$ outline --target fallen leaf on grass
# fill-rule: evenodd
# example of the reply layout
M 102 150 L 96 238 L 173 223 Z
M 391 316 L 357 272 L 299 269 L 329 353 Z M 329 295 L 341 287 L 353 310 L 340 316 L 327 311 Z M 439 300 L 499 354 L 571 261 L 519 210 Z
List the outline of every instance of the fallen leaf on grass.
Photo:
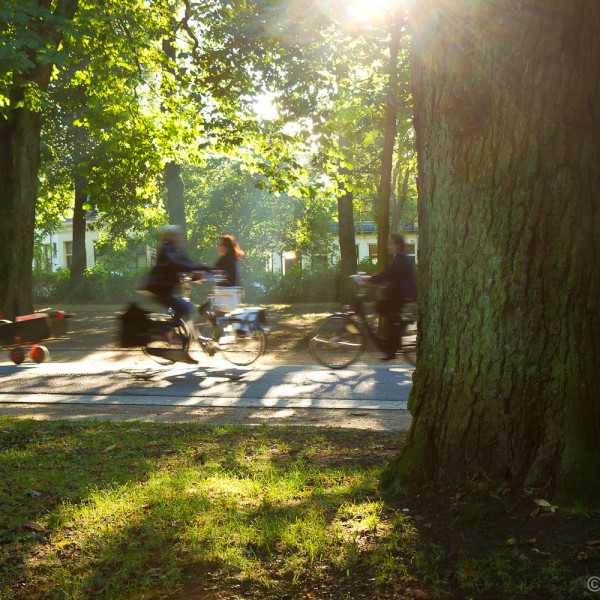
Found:
M 577 561 L 581 562 L 586 561 L 589 559 L 587 552 L 578 552 L 577 557 Z
M 465 577 L 474 577 L 478 575 L 479 573 L 477 569 L 473 567 L 469 566 L 465 566 L 462 570 Z
M 534 499 L 534 502 L 540 507 L 544 510 L 550 511 L 551 512 L 555 512 L 555 510 L 559 507 L 557 506 L 552 504 L 546 500 L 542 499 Z
M 593 540 L 585 542 L 585 545 L 589 547 L 600 547 L 600 540 Z
M 124 449 L 122 448 L 124 447 L 119 444 L 114 444 L 104 449 L 102 452 L 103 453 L 111 452 L 120 449 Z
M 46 528 L 42 525 L 40 523 L 31 521 L 23 522 L 23 526 L 31 530 L 36 531 L 42 532 L 46 531 Z

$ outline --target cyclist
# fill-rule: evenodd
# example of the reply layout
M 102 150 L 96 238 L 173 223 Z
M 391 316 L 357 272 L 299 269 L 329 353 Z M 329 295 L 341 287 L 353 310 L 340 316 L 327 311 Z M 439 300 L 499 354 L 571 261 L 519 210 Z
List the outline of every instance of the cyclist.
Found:
M 399 234 L 392 234 L 388 242 L 388 250 L 392 257 L 390 265 L 382 271 L 372 276 L 367 276 L 362 280 L 381 284 L 382 297 L 377 302 L 375 307 L 378 314 L 389 319 L 389 337 L 385 355 L 380 358 L 384 361 L 393 360 L 395 357 L 403 327 L 398 321 L 398 314 L 405 302 L 415 300 L 417 295 L 417 283 L 413 264 L 404 250 L 405 246 L 403 236 Z
M 215 282 L 218 287 L 240 287 L 240 262 L 245 254 L 236 241 L 235 237 L 231 235 L 220 235 L 217 247 L 219 258 L 214 267 L 214 272 L 219 273 L 223 276 L 222 280 Z M 209 299 L 199 306 L 199 312 L 208 321 L 211 326 L 213 340 L 218 340 L 220 336 L 220 332 L 213 314 L 208 313 L 210 307 L 218 312 L 219 307 L 211 304 L 211 300 Z
M 146 289 L 154 294 L 159 302 L 165 306 L 172 309 L 174 313 L 174 323 L 179 319 L 187 320 L 188 316 L 188 302 L 173 293 L 180 283 L 180 273 L 191 272 L 195 279 L 200 278 L 199 271 L 211 272 L 215 270 L 208 265 L 191 261 L 181 250 L 183 239 L 183 229 L 177 225 L 169 225 L 163 227 L 160 232 L 162 244 L 157 255 L 156 262 L 148 277 Z
M 220 235 L 217 250 L 220 256 L 214 268 L 225 272 L 225 279 L 217 285 L 230 287 L 233 286 L 240 286 L 240 262 L 245 254 L 236 241 L 234 236 L 228 235 Z

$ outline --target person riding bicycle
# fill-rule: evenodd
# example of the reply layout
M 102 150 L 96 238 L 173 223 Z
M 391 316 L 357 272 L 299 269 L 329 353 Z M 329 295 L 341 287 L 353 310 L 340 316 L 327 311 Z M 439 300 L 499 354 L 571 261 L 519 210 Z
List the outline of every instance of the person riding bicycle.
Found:
M 240 271 L 241 259 L 245 254 L 236 241 L 235 237 L 231 235 L 220 235 L 217 247 L 219 258 L 214 267 L 214 272 L 222 274 L 223 278 L 216 281 L 216 287 L 239 287 L 241 283 Z M 213 304 L 210 298 L 198 307 L 201 315 L 208 321 L 211 326 L 213 339 L 218 340 L 220 333 L 215 320 L 214 313 L 220 313 L 219 306 Z
M 201 271 L 208 272 L 215 272 L 214 268 L 208 265 L 191 261 L 181 250 L 183 239 L 183 229 L 177 225 L 169 225 L 162 228 L 160 234 L 162 244 L 157 255 L 156 262 L 149 274 L 146 285 L 146 289 L 154 294 L 160 303 L 174 311 L 174 320 L 181 319 L 186 320 L 188 316 L 188 303 L 173 293 L 180 283 L 180 274 L 187 272 L 196 273 Z
M 240 269 L 240 262 L 245 254 L 236 241 L 235 237 L 230 235 L 220 235 L 219 238 L 217 250 L 220 257 L 215 265 L 214 269 L 220 270 L 224 272 L 225 276 L 224 280 L 217 283 L 217 285 L 226 287 L 241 286 Z
M 417 283 L 416 276 L 412 262 L 404 250 L 405 246 L 403 236 L 399 234 L 392 234 L 388 242 L 388 250 L 392 257 L 390 265 L 385 269 L 374 275 L 365 277 L 365 281 L 381 284 L 383 297 L 377 301 L 375 308 L 378 313 L 389 320 L 389 337 L 385 355 L 380 359 L 385 361 L 394 360 L 403 328 L 397 317 L 405 302 L 415 300 L 417 296 Z

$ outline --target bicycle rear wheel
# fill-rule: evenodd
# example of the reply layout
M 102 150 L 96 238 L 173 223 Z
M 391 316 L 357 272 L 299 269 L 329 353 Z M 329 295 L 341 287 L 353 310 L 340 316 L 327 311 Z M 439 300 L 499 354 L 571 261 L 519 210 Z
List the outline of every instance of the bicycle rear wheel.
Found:
M 412 366 L 416 366 L 417 362 L 416 344 L 417 336 L 417 322 L 413 322 L 406 325 L 405 329 L 401 337 L 401 348 L 399 354 L 400 359 Z
M 309 341 L 309 350 L 312 356 L 320 363 L 332 369 L 340 369 L 348 366 L 357 360 L 365 346 L 365 337 L 359 325 L 348 316 L 338 315 L 333 315 L 320 322 L 310 336 Z
M 223 324 L 222 329 L 222 333 L 218 343 L 221 351 L 226 359 L 232 364 L 240 366 L 245 366 L 249 365 L 255 361 L 264 353 L 266 346 L 266 337 L 260 326 L 255 323 L 250 322 L 246 323 L 231 320 Z
M 190 341 L 190 335 L 186 324 L 180 320 L 177 324 L 173 325 L 171 321 L 172 317 L 168 314 L 155 314 L 150 315 L 154 325 L 154 331 L 150 331 L 150 339 L 142 348 L 144 354 L 159 364 L 164 365 L 170 365 L 182 359 L 182 352 L 187 352 Z

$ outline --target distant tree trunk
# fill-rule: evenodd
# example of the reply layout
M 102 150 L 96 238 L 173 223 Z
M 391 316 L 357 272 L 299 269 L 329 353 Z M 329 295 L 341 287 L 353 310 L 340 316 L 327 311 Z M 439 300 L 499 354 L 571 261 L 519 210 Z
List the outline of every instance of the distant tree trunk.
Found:
M 413 420 L 402 454 L 390 464 L 384 480 L 392 487 L 432 479 L 452 484 L 479 471 L 513 486 L 553 484 L 558 499 L 582 498 L 591 504 L 600 502 L 600 232 L 600 2 L 549 0 L 541 4 L 522 0 L 423 0 L 413 18 L 413 87 L 419 168 L 419 361 L 409 402 Z
M 184 192 L 184 186 L 182 178 L 180 165 L 174 162 L 170 162 L 165 165 L 164 170 L 165 183 L 167 190 L 167 206 L 169 223 L 175 225 L 180 225 L 185 233 L 187 228 L 185 211 Z
M 24 84 L 15 83 L 8 93 L 9 103 L 4 115 L 0 117 L 0 309 L 6 318 L 11 319 L 17 315 L 31 312 L 33 308 L 32 289 L 32 265 L 40 147 L 41 120 L 40 114 L 23 105 L 25 86 L 30 85 L 42 91 L 47 89 L 54 64 L 46 62 L 47 54 L 43 55 L 41 62 L 32 50 L 29 57 L 30 69 L 23 74 Z M 62 32 L 53 28 L 48 19 L 33 19 L 28 26 L 39 33 L 40 39 L 44 40 L 50 53 L 57 47 L 62 39 Z M 78 0 L 58 0 L 53 13 L 60 19 L 72 19 L 78 7 Z M 40 0 L 37 7 L 32 7 L 32 14 L 48 10 L 48 3 Z
M 342 182 L 340 190 L 341 194 L 338 198 L 338 218 L 339 232 L 338 232 L 340 251 L 341 283 L 341 293 L 343 302 L 349 302 L 352 296 L 349 277 L 357 272 L 357 255 L 354 222 L 354 217 L 353 194 L 347 190 Z M 339 170 L 343 180 L 351 173 L 348 169 L 341 167 Z M 339 142 L 341 147 L 349 145 L 344 138 L 340 136 Z
M 391 185 L 394 149 L 397 132 L 398 90 L 398 59 L 401 30 L 399 10 L 394 19 L 391 32 L 387 103 L 385 113 L 385 124 L 384 145 L 382 153 L 382 159 L 380 181 L 377 194 L 377 225 L 378 229 L 377 252 L 378 266 L 380 270 L 386 267 L 388 263 L 387 243 L 389 238 L 390 228 L 389 222 L 390 216 Z
M 87 223 L 85 206 L 87 199 L 87 180 L 79 172 L 80 165 L 85 159 L 89 141 L 88 128 L 78 128 L 70 123 L 70 127 L 74 130 L 72 151 L 74 164 L 73 169 L 73 175 L 75 194 L 73 213 L 73 220 L 72 259 L 70 271 L 70 287 L 72 292 L 76 294 L 83 278 L 83 274 L 87 266 L 86 245 L 86 227 Z M 73 122 L 76 117 L 81 117 L 81 106 L 73 112 Z
M 86 180 L 77 174 L 75 176 L 75 201 L 73 211 L 73 236 L 72 259 L 70 271 L 70 286 L 72 291 L 77 292 L 77 289 L 81 283 L 87 263 L 86 248 L 86 227 L 87 223 L 85 205 L 87 198 L 85 188 Z
M 410 175 L 410 169 L 407 168 L 404 172 L 402 179 L 402 183 L 400 188 L 394 199 L 392 219 L 392 233 L 399 233 L 402 228 L 400 226 L 400 222 L 406 203 L 407 197 L 408 183 Z
M 338 199 L 339 244 L 340 248 L 341 282 L 342 300 L 347 303 L 351 297 L 351 293 L 349 276 L 357 272 L 357 256 L 353 212 L 353 194 L 345 189 L 342 194 Z
M 183 180 L 181 176 L 181 168 L 178 163 L 171 161 L 165 165 L 164 170 L 165 183 L 167 191 L 167 205 L 169 224 L 178 225 L 182 227 L 184 234 L 184 246 L 187 246 L 187 225 L 186 221 Z M 163 51 L 168 60 L 174 62 L 176 58 L 176 49 L 174 43 L 174 34 L 164 39 L 162 45 Z M 172 94 L 167 86 L 164 93 L 168 97 Z M 166 70 L 173 74 L 175 73 L 169 65 Z

